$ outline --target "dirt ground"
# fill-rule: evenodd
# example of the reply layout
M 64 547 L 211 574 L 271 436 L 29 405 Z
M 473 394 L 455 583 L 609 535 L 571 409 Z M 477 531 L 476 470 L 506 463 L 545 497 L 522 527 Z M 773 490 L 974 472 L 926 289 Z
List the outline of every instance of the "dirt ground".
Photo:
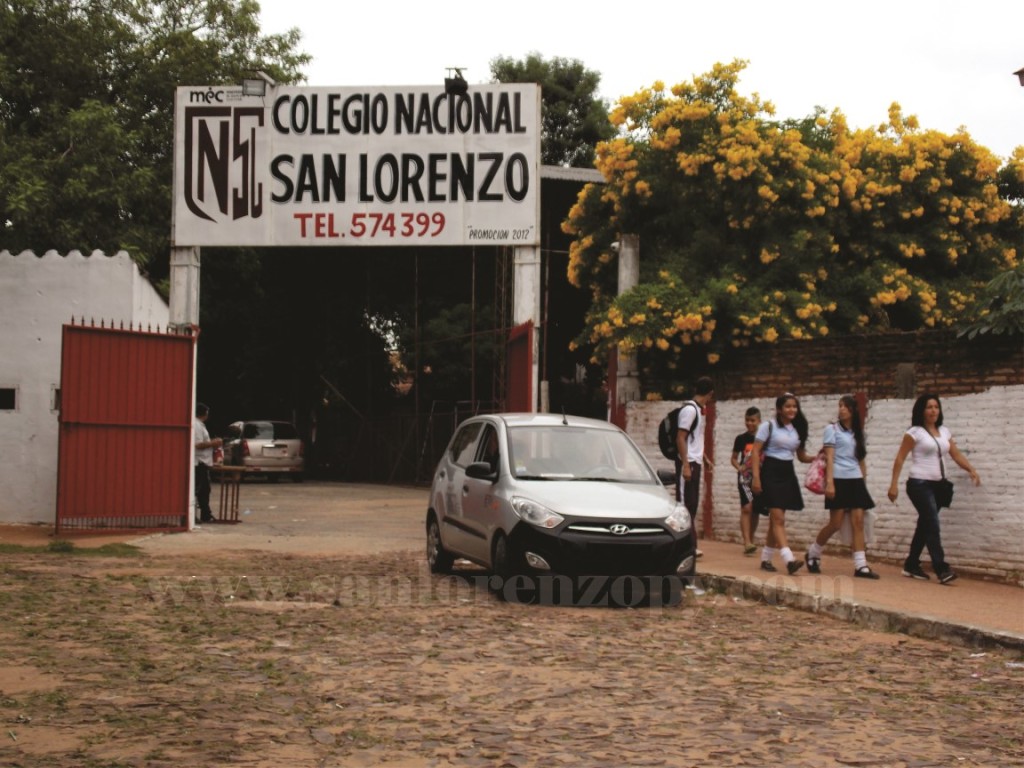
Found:
M 0 549 L 0 764 L 7 766 L 183 766 L 512 766 L 868 766 L 892 768 L 935 766 L 1024 766 L 1024 659 L 1005 651 L 984 651 L 874 632 L 825 618 L 709 593 L 668 608 L 578 608 L 501 603 L 482 585 L 480 572 L 444 578 L 428 574 L 420 550 L 331 556 L 243 550 L 164 554 L 92 540 L 91 548 L 60 551 Z

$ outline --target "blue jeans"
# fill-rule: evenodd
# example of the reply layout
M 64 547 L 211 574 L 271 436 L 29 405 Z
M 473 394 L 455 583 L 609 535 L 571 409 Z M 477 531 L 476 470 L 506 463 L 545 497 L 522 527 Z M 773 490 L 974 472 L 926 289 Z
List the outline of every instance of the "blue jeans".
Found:
M 905 567 L 920 567 L 920 557 L 924 548 L 927 547 L 933 568 L 936 574 L 940 575 L 950 570 L 945 561 L 941 538 L 938 507 L 935 498 L 933 481 L 911 478 L 906 482 L 906 492 L 918 514 L 917 525 L 912 539 L 908 556 L 905 562 Z

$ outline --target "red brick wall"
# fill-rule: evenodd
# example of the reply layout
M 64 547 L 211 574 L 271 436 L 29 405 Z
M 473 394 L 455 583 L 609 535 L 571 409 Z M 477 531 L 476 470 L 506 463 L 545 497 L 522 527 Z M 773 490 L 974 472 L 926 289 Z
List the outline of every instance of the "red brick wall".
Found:
M 1019 336 L 985 336 L 967 340 L 947 331 L 929 331 L 762 344 L 740 350 L 706 371 L 715 378 L 716 398 L 723 400 L 774 397 L 785 391 L 792 391 L 801 396 L 847 392 L 866 392 L 869 399 L 911 398 L 922 392 L 933 390 L 946 396 L 978 393 L 991 387 L 1024 384 L 1024 344 Z

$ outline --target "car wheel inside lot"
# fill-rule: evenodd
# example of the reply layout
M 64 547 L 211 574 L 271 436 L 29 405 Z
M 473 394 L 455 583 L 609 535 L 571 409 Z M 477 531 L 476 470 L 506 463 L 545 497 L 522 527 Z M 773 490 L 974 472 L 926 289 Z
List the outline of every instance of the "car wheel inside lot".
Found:
M 439 524 L 433 512 L 428 514 L 426 540 L 427 558 L 431 573 L 444 574 L 450 573 L 454 560 L 453 556 L 444 549 L 441 539 Z

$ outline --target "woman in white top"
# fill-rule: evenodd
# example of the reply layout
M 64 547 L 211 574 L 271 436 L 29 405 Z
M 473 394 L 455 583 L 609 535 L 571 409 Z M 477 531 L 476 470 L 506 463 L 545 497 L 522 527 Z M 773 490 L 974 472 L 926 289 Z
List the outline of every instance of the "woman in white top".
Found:
M 768 510 L 769 528 L 762 554 L 761 569 L 770 572 L 777 571 L 771 561 L 777 548 L 791 576 L 804 565 L 804 560 L 797 560 L 788 545 L 785 529 L 785 510 L 803 510 L 803 495 L 794 469 L 794 458 L 808 464 L 814 460 L 804 451 L 808 433 L 808 423 L 794 394 L 786 393 L 776 399 L 776 416 L 758 427 L 751 453 L 752 482 L 751 489 L 755 496 L 763 495 L 762 506 Z M 761 460 L 762 452 L 764 456 L 763 466 Z
M 920 559 L 923 549 L 927 547 L 934 572 L 942 584 L 947 584 L 958 578 L 946 563 L 941 539 L 936 491 L 946 476 L 944 457 L 948 455 L 958 465 L 967 471 L 974 485 L 980 485 L 980 479 L 974 468 L 953 441 L 950 431 L 943 424 L 941 403 L 937 395 L 928 393 L 918 398 L 913 407 L 911 427 L 906 431 L 894 462 L 888 498 L 895 503 L 898 495 L 898 481 L 906 456 L 912 455 L 912 467 L 906 485 L 906 491 L 918 514 L 917 525 L 902 572 L 904 576 L 922 580 L 930 578 L 921 567 Z
M 826 462 L 825 506 L 830 512 L 830 518 L 807 550 L 807 571 L 820 574 L 820 564 L 823 548 L 833 534 L 840 530 L 845 515 L 849 515 L 852 534 L 852 545 L 854 564 L 854 576 L 859 578 L 878 579 L 878 575 L 868 566 L 866 558 L 864 524 L 865 511 L 875 506 L 866 486 L 865 469 L 866 446 L 861 417 L 856 399 L 851 395 L 843 395 L 839 401 L 837 422 L 828 425 L 824 431 L 823 440 Z

